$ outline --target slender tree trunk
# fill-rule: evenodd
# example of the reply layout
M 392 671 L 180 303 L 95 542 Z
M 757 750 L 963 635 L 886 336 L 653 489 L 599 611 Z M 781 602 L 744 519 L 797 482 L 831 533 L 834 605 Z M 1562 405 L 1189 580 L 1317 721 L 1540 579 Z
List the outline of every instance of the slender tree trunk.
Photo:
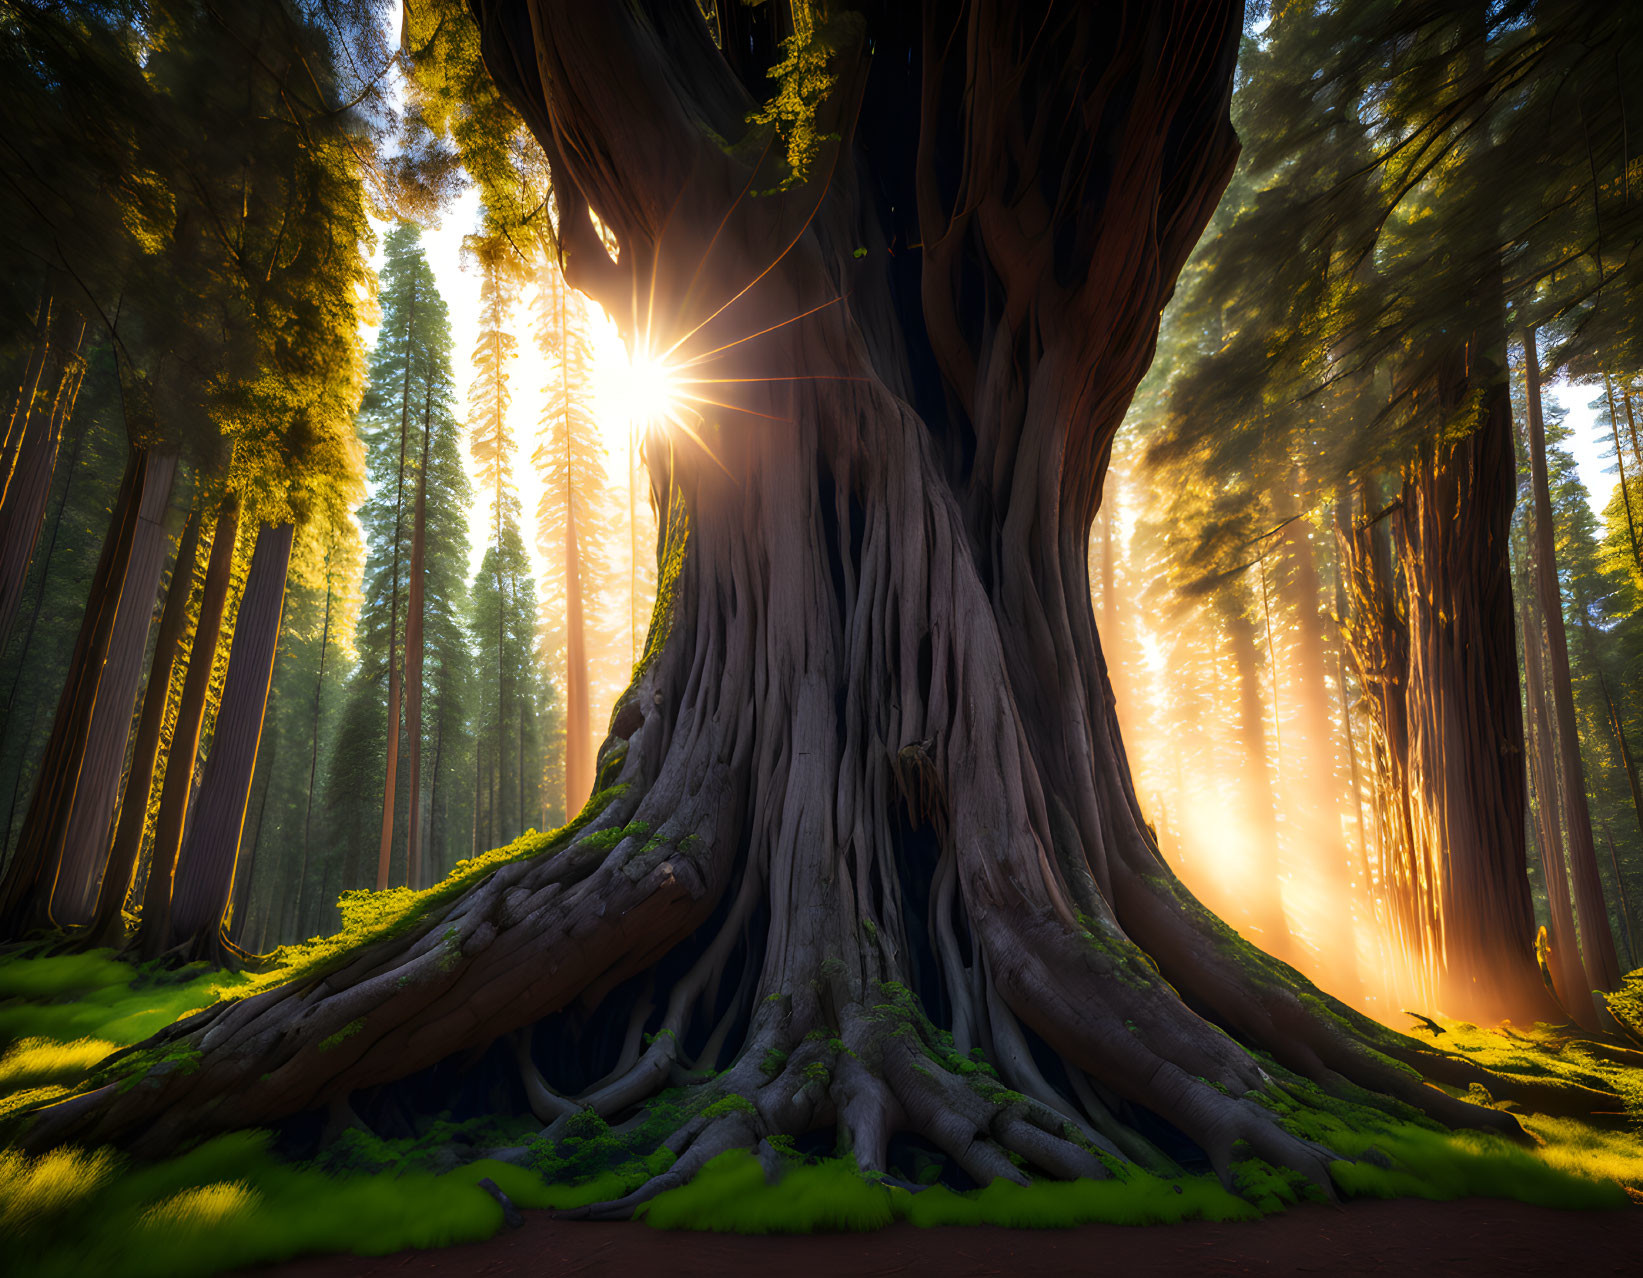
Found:
M 1617 850 L 1611 833 L 1606 822 L 1600 816 L 1607 845 L 1610 852 L 1611 866 L 1621 904 L 1620 914 L 1626 938 L 1628 964 L 1628 970 L 1636 967 L 1638 953 L 1632 928 L 1629 901 L 1621 871 Z
M 1630 489 L 1627 482 L 1625 464 L 1619 430 L 1618 412 L 1613 391 L 1611 374 L 1605 369 L 1604 376 L 1605 393 L 1609 412 L 1619 486 L 1623 502 L 1629 544 L 1632 554 L 1633 566 L 1639 580 L 1643 582 L 1643 546 L 1640 546 L 1637 524 L 1634 514 Z
M 9 638 L 46 511 L 63 431 L 72 414 L 84 373 L 80 352 L 85 330 L 84 321 L 57 302 L 47 300 L 45 306 L 44 351 L 30 365 L 26 404 L 21 393 L 7 435 L 3 493 L 0 497 L 0 648 Z
M 423 887 L 423 826 L 421 777 L 425 591 L 426 493 L 431 431 L 432 381 L 430 377 L 425 405 L 422 446 L 415 500 L 408 608 L 406 629 L 407 747 L 410 757 L 410 778 L 408 807 L 407 884 L 414 890 Z
M 136 529 L 139 497 L 148 465 L 148 453 L 130 448 L 125 473 L 114 502 L 108 533 L 89 589 L 87 603 L 50 736 L 42 752 L 34 790 L 17 849 L 0 886 L 0 935 L 15 935 L 51 924 L 49 906 L 88 736 L 100 678 L 114 628 L 121 583 L 125 575 Z
M 294 895 L 293 911 L 295 931 L 300 934 L 307 932 L 303 909 L 311 861 L 313 804 L 317 785 L 317 771 L 321 726 L 321 701 L 324 684 L 333 593 L 331 567 L 333 547 L 328 547 L 325 564 L 325 598 L 319 659 L 314 691 L 310 748 L 310 774 L 305 801 L 301 871 Z
M 1270 777 L 1265 728 L 1265 706 L 1260 684 L 1254 628 L 1245 610 L 1241 590 L 1223 604 L 1223 625 L 1238 694 L 1237 742 L 1239 792 L 1242 799 L 1247 868 L 1242 893 L 1250 925 L 1258 932 L 1261 947 L 1283 953 L 1291 941 L 1280 894 L 1278 844 L 1274 797 Z
M 1581 953 L 1587 977 L 1587 990 L 1606 991 L 1619 987 L 1620 973 L 1597 864 L 1573 694 L 1571 669 L 1556 562 L 1556 545 L 1546 461 L 1546 446 L 1541 404 L 1541 378 L 1535 331 L 1531 327 L 1524 335 L 1528 391 L 1528 448 L 1535 508 L 1536 582 L 1546 632 L 1549 667 L 1547 672 L 1557 724 L 1568 839 Z
M 1321 905 L 1320 915 L 1334 921 L 1335 935 L 1316 937 L 1321 967 L 1317 978 L 1338 993 L 1350 993 L 1359 986 L 1351 912 L 1346 851 L 1339 806 L 1340 788 L 1335 766 L 1335 733 L 1330 709 L 1326 670 L 1327 652 L 1321 584 L 1308 519 L 1298 515 L 1285 526 L 1282 541 L 1284 555 L 1277 574 L 1277 592 L 1283 615 L 1294 618 L 1285 669 L 1294 713 L 1292 728 L 1290 809 L 1294 814 L 1298 846 L 1308 849 L 1304 864 L 1298 868 Z M 1303 491 L 1301 475 L 1294 476 L 1293 491 Z
M 294 526 L 287 524 L 261 526 L 235 623 L 229 662 L 210 752 L 201 781 L 201 795 L 178 865 L 171 912 L 172 946 L 184 945 L 190 958 L 223 958 L 222 927 L 233 893 L 239 848 L 262 731 L 278 640 Z
M 37 302 L 34 317 L 35 336 L 8 416 L 5 435 L 0 445 L 0 509 L 3 509 L 30 416 L 39 394 L 40 384 L 50 357 L 53 304 L 52 279 L 48 270 Z
M 1555 740 L 1556 724 L 1546 686 L 1543 627 L 1533 590 L 1526 590 L 1519 602 L 1521 639 L 1523 650 L 1529 777 L 1535 799 L 1534 818 L 1549 916 L 1550 971 L 1561 1003 L 1581 1024 L 1591 1026 L 1591 1009 L 1579 952 L 1563 845 L 1564 816 Z M 1532 576 L 1534 551 L 1524 555 L 1525 576 Z
M 75 432 L 67 473 L 52 521 L 51 531 L 42 557 L 28 624 L 18 650 L 18 659 L 12 683 L 8 689 L 4 710 L 0 715 L 0 736 L 15 731 L 12 715 L 18 689 L 28 665 L 28 660 L 51 579 L 50 575 L 64 514 L 74 483 L 80 453 L 86 433 L 83 427 Z M 0 853 L 8 849 L 21 785 L 27 770 L 20 758 L 17 768 L 4 822 L 0 827 Z M 41 701 L 32 697 L 29 722 L 16 739 L 26 743 L 31 741 Z
M 176 476 L 176 454 L 149 454 L 131 551 L 119 598 L 116 617 L 88 731 L 88 742 L 64 839 L 64 845 L 52 903 L 52 914 L 59 926 L 89 923 L 95 910 L 98 890 L 108 861 L 119 793 L 155 604 L 170 539 L 164 524 Z
M 201 505 L 196 501 L 182 533 L 166 596 L 137 728 L 132 760 L 126 779 L 118 823 L 99 892 L 88 940 L 92 946 L 119 946 L 125 935 L 123 910 L 140 854 L 149 812 L 149 797 L 160 749 L 166 709 L 193 588 L 201 520 Z
M 564 578 L 566 609 L 565 726 L 565 809 L 567 820 L 580 811 L 591 793 L 594 773 L 591 745 L 590 702 L 578 522 L 576 517 L 577 491 L 571 445 L 570 394 L 567 350 L 562 351 L 560 363 L 565 420 L 563 424 L 564 450 Z M 565 287 L 558 289 L 560 334 L 568 334 Z
M 168 752 L 142 909 L 141 950 L 144 960 L 153 960 L 170 947 L 173 888 L 190 800 L 224 608 L 232 576 L 239 507 L 237 496 L 224 499 L 216 519 L 194 636 L 189 650 L 187 670 Z
M 388 697 L 385 774 L 375 890 L 382 891 L 389 885 L 397 798 L 397 777 L 401 720 L 401 669 L 398 651 L 399 635 L 400 550 L 402 539 L 403 493 L 407 450 L 413 337 L 415 332 L 416 281 L 413 277 L 406 329 L 406 364 L 402 388 L 402 413 L 399 455 L 396 476 L 394 543 L 392 563 L 390 630 L 388 640 Z

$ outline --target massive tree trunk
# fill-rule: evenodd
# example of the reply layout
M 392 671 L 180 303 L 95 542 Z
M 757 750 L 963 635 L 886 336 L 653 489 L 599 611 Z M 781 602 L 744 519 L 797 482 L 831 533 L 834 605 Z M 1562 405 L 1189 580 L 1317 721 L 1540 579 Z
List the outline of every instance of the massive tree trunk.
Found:
M 146 961 L 156 958 L 169 947 L 171 906 L 177 863 L 183 840 L 222 618 L 231 580 L 238 525 L 238 498 L 231 496 L 223 500 L 216 519 L 195 631 L 188 655 L 188 664 L 168 751 L 141 914 L 141 954 Z
M 260 527 L 235 625 L 221 701 L 201 785 L 201 793 L 177 867 L 170 914 L 171 945 L 186 945 L 188 958 L 222 957 L 224 924 L 236 876 L 239 848 L 255 769 L 280 628 L 293 532 L 292 523 Z
M 88 730 L 88 740 L 66 832 L 51 908 L 54 921 L 63 926 L 90 922 L 109 855 L 115 814 L 156 597 L 171 538 L 164 526 L 176 472 L 176 454 L 151 454 L 146 467 L 128 564 L 120 589 L 116 616 Z
M 136 530 L 139 500 L 149 460 L 146 450 L 130 448 L 122 482 L 116 494 L 102 551 L 89 588 L 86 606 L 53 723 L 36 772 L 34 789 L 15 853 L 0 886 L 0 935 L 13 936 L 51 924 L 50 903 L 88 739 L 100 680 L 114 630 L 118 601 Z
M 155 1070 L 140 1087 L 106 1086 L 39 1114 L 29 1142 L 120 1140 L 141 1150 L 314 1107 L 417 1071 L 574 1005 L 618 1028 L 608 1040 L 552 1024 L 537 1046 L 571 1045 L 594 1085 L 574 1102 L 547 1089 L 526 1039 L 519 1066 L 537 1113 L 626 1112 L 664 1085 L 674 1062 L 728 1066 L 709 1086 L 749 1103 L 699 1108 L 667 1142 L 679 1161 L 609 1214 L 686 1177 L 721 1150 L 776 1134 L 833 1128 L 863 1168 L 884 1167 L 894 1132 L 917 1132 L 980 1181 L 1024 1178 L 1010 1154 L 1051 1175 L 1106 1174 L 1098 1155 L 1148 1157 L 1132 1120 L 1143 1110 L 1179 1131 L 1227 1175 L 1237 1148 L 1328 1183 L 1329 1151 L 1285 1129 L 1266 1089 L 1305 1076 L 1337 1092 L 1359 1083 L 1453 1121 L 1516 1130 L 1510 1115 L 1457 1102 L 1369 1048 L 1439 1068 L 1418 1045 L 1358 1017 L 1234 935 L 1195 901 L 1163 863 L 1133 795 L 1090 608 L 1087 538 L 1113 434 L 1153 350 L 1162 301 L 1228 176 L 1237 149 L 1226 114 L 1240 24 L 1237 5 L 967 6 L 874 8 L 870 31 L 841 27 L 836 87 L 816 109 L 820 152 L 785 192 L 779 148 L 725 148 L 768 83 L 744 45 L 715 49 L 693 0 L 598 6 L 534 0 L 479 5 L 487 62 L 550 154 L 567 269 L 622 317 L 655 280 L 649 341 L 726 383 L 716 410 L 654 452 L 666 521 L 659 604 L 637 680 L 617 709 L 586 820 L 325 973 L 192 1018 L 168 1033 L 202 1052 L 193 1072 Z M 961 1069 L 930 1022 L 990 1056 L 1013 1094 Z M 593 237 L 592 210 L 620 241 L 619 265 Z M 873 127 L 850 133 L 858 104 Z
M 1526 872 L 1523 740 L 1510 570 L 1509 531 L 1516 490 L 1509 393 L 1498 316 L 1480 318 L 1478 331 L 1435 357 L 1415 402 L 1430 433 L 1407 468 L 1394 525 L 1406 587 L 1409 639 L 1409 772 L 1415 869 L 1437 919 L 1440 1006 L 1451 1014 L 1478 1020 L 1533 1014 L 1545 1000 L 1532 946 L 1536 928 Z
M 1534 509 L 1535 579 L 1547 638 L 1548 678 L 1557 725 L 1559 756 L 1581 954 L 1586 977 L 1586 991 L 1608 991 L 1619 987 L 1620 975 L 1596 857 L 1573 695 L 1571 670 L 1556 561 L 1556 539 L 1547 471 L 1545 434 L 1542 414 L 1540 369 L 1535 330 L 1531 328 L 1524 333 L 1528 411 L 1527 433 Z
M 149 797 L 158 758 L 175 663 L 179 653 L 193 587 L 202 509 L 197 500 L 182 533 L 159 625 L 116 828 L 94 910 L 88 941 L 95 946 L 118 946 L 124 939 L 123 909 L 140 855 L 149 809 Z

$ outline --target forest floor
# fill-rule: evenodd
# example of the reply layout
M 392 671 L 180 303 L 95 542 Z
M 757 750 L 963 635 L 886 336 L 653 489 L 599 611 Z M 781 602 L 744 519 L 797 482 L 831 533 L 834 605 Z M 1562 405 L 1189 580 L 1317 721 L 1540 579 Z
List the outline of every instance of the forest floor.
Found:
M 368 1258 L 350 1255 L 316 1257 L 240 1271 L 242 1278 L 495 1278 L 548 1273 L 579 1278 L 667 1273 L 671 1278 L 779 1274 L 783 1278 L 939 1274 L 947 1278 L 1025 1274 L 1036 1278 L 1075 1273 L 1230 1275 L 1255 1274 L 1544 1275 L 1561 1270 L 1581 1277 L 1638 1273 L 1643 1250 L 1643 1206 L 1611 1211 L 1564 1211 L 1493 1199 L 1474 1198 L 1448 1202 L 1403 1200 L 1354 1202 L 1342 1208 L 1306 1204 L 1253 1222 L 1194 1222 L 1163 1226 L 1084 1225 L 1066 1229 L 1021 1230 L 990 1226 L 927 1228 L 898 1224 L 874 1232 L 788 1236 L 672 1232 L 637 1224 L 558 1221 L 551 1212 L 527 1212 L 524 1226 L 477 1243 Z

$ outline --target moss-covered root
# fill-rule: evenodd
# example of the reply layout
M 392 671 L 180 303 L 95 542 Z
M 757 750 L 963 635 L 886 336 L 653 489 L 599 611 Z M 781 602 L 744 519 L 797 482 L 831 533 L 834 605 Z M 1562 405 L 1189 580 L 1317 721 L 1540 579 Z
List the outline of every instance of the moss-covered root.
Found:
M 577 1219 L 626 1219 L 657 1196 L 683 1186 L 730 1150 L 751 1152 L 776 1176 L 781 1151 L 804 1134 L 831 1126 L 859 1172 L 875 1179 L 887 1175 L 889 1141 L 903 1131 L 930 1143 L 980 1186 L 1002 1181 L 1026 1187 L 1035 1175 L 1059 1182 L 1145 1174 L 1099 1134 L 1092 1134 L 1062 1109 L 1002 1086 L 991 1067 L 955 1052 L 949 1039 L 925 1021 L 904 989 L 887 985 L 879 1002 L 847 1005 L 830 1026 L 793 1011 L 793 1000 L 777 996 L 760 1004 L 745 1051 L 725 1073 L 688 1089 L 683 1120 L 662 1142 L 667 1164 L 617 1198 L 578 1206 L 567 1214 Z M 1333 1195 L 1327 1166 L 1340 1155 L 1318 1143 L 1285 1130 L 1279 1115 L 1252 1096 L 1232 1101 L 1209 1122 L 1236 1123 L 1224 1142 L 1294 1168 L 1321 1198 Z M 635 1099 L 623 1077 L 584 1098 L 608 1110 L 614 1098 Z M 670 1046 L 659 1039 L 628 1074 L 656 1078 L 656 1060 L 669 1056 Z M 1238 1171 L 1230 1158 L 1220 1169 L 1225 1186 L 1235 1185 Z M 575 1120 L 560 1120 L 545 1135 L 563 1134 Z

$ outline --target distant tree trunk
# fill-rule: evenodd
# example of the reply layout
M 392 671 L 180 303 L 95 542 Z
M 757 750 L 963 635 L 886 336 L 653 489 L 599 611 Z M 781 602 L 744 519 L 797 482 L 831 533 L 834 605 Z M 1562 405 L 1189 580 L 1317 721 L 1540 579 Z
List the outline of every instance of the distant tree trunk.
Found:
M 225 602 L 231 582 L 239 509 L 237 497 L 225 497 L 217 516 L 188 665 L 166 762 L 141 916 L 141 952 L 144 960 L 152 960 L 169 948 L 173 888 L 188 810 Z
M 1620 758 L 1626 775 L 1633 803 L 1634 813 L 1641 835 L 1643 832 L 1643 787 L 1640 787 L 1638 774 L 1621 718 L 1606 681 L 1600 672 L 1599 676 L 1601 689 L 1604 695 L 1610 726 L 1615 735 Z
M 62 433 L 71 417 L 85 370 L 79 351 L 86 331 L 84 321 L 49 295 L 42 299 L 35 346 L 8 427 L 0 469 L 0 648 L 10 635 L 47 507 Z
M 1351 907 L 1346 887 L 1346 852 L 1339 807 L 1339 786 L 1334 763 L 1334 733 L 1327 683 L 1327 648 L 1321 586 L 1308 518 L 1298 515 L 1285 525 L 1282 544 L 1289 571 L 1278 573 L 1277 592 L 1283 610 L 1295 619 L 1287 665 L 1289 691 L 1295 706 L 1290 768 L 1299 788 L 1290 798 L 1297 825 L 1298 845 L 1308 850 L 1304 870 L 1323 906 L 1322 912 L 1344 930 L 1345 944 L 1332 940 L 1320 948 L 1320 981 L 1338 993 L 1351 991 L 1360 983 L 1349 928 Z M 1299 475 L 1292 488 L 1301 492 Z
M 1620 974 L 1596 857 L 1572 686 L 1572 676 L 1556 562 L 1556 543 L 1546 461 L 1546 447 L 1541 401 L 1541 381 L 1535 329 L 1524 331 L 1528 397 L 1528 436 L 1534 506 L 1536 582 L 1546 632 L 1549 667 L 1547 672 L 1557 724 L 1568 840 L 1581 952 L 1589 991 L 1608 991 L 1619 987 Z
M 1535 800 L 1534 818 L 1549 916 L 1550 971 L 1555 988 L 1565 1009 L 1587 1028 L 1596 1028 L 1580 958 L 1563 849 L 1563 815 L 1555 739 L 1556 725 L 1545 680 L 1543 627 L 1532 589 L 1519 602 L 1521 639 L 1523 651 L 1529 778 Z M 1527 575 L 1532 575 L 1535 551 L 1522 556 Z
M 387 653 L 389 687 L 388 696 L 385 773 L 378 861 L 375 887 L 379 892 L 389 886 L 397 796 L 397 775 L 401 721 L 401 670 L 397 647 L 399 635 L 400 548 L 402 539 L 403 493 L 408 435 L 411 365 L 411 340 L 415 331 L 416 281 L 413 277 L 406 329 L 406 361 L 402 389 L 402 411 L 399 454 L 396 478 L 394 542 L 392 562 L 390 626 Z
M 114 629 L 121 583 L 124 579 L 136 529 L 139 497 L 148 465 L 148 453 L 132 447 L 114 504 L 102 552 L 91 582 L 86 605 L 53 725 L 41 756 L 32 797 L 16 851 L 0 886 L 0 936 L 13 936 L 51 925 L 50 904 L 64 837 L 87 744 L 100 679 Z
M 407 885 L 414 890 L 422 887 L 423 869 L 421 762 L 424 651 L 426 489 L 430 446 L 432 382 L 429 378 L 421 454 L 415 500 L 406 637 L 406 669 L 407 719 L 406 742 L 410 757 L 407 856 Z
M 123 909 L 141 851 L 148 816 L 149 796 L 157 763 L 173 673 L 187 619 L 199 543 L 201 508 L 197 502 L 184 527 L 166 596 L 140 714 L 132 758 L 119 811 L 119 820 L 100 888 L 88 940 L 93 947 L 121 945 L 125 932 Z
M 314 691 L 310 751 L 310 776 L 306 794 L 301 869 L 293 900 L 293 930 L 300 935 L 306 933 L 304 908 L 311 857 L 312 811 L 317 784 L 317 767 L 320 739 L 322 694 L 324 686 L 333 593 L 331 567 L 333 547 L 328 547 L 325 564 L 325 596 L 320 653 Z
M 565 449 L 563 480 L 565 487 L 564 574 L 566 607 L 565 738 L 565 809 L 567 821 L 580 811 L 591 793 L 594 772 L 592 753 L 587 659 L 578 524 L 576 517 L 577 494 L 571 447 L 570 398 L 568 356 L 562 356 L 560 364 L 564 410 L 567 416 L 563 430 Z M 566 288 L 559 289 L 560 333 L 567 333 Z
M 107 656 L 98 684 L 86 749 L 68 823 L 52 903 L 53 920 L 60 925 L 78 925 L 91 921 L 110 850 L 112 830 L 154 608 L 170 538 L 164 525 L 176 474 L 176 454 L 149 454 L 132 545 Z
M 1410 660 L 1407 687 L 1412 834 L 1423 899 L 1434 917 L 1440 980 L 1439 1005 L 1448 1013 L 1479 1021 L 1544 1012 L 1545 994 L 1533 953 L 1534 916 L 1526 870 L 1524 749 L 1510 569 L 1509 533 L 1516 488 L 1509 392 L 1504 369 L 1505 336 L 1496 309 L 1487 307 L 1475 332 L 1436 355 L 1414 401 L 1430 432 L 1405 470 L 1400 509 L 1394 523 L 1406 585 Z
M 1253 625 L 1246 613 L 1241 589 L 1222 602 L 1223 623 L 1237 686 L 1239 709 L 1235 733 L 1239 757 L 1238 772 L 1249 858 L 1243 903 L 1249 923 L 1258 931 L 1261 946 L 1281 954 L 1289 950 L 1290 934 L 1279 891 L 1278 839 L 1265 733 L 1265 706 L 1259 683 L 1258 656 Z
M 28 624 L 18 649 L 18 659 L 11 685 L 8 690 L 4 710 L 0 712 L 0 731 L 17 732 L 11 716 L 20 682 L 29 664 L 26 658 L 32 646 L 50 580 L 51 569 L 66 507 L 74 484 L 79 456 L 87 432 L 82 428 L 75 433 L 68 469 L 52 521 L 51 531 L 41 561 Z M 19 795 L 27 770 L 21 759 L 17 768 L 5 818 L 0 827 L 0 853 L 8 847 Z M 31 741 L 41 702 L 37 697 L 31 699 L 28 725 L 18 734 L 17 740 Z
M 1633 567 L 1639 578 L 1643 581 L 1643 548 L 1640 544 L 1638 530 L 1627 479 L 1619 428 L 1618 412 L 1614 395 L 1611 375 L 1605 369 L 1604 376 L 1605 393 L 1611 422 L 1611 428 L 1619 486 L 1624 508 L 1629 545 L 1632 553 Z
M 206 958 L 221 961 L 225 956 L 222 929 L 235 881 L 239 848 L 262 730 L 280 627 L 294 526 L 287 523 L 260 528 L 236 621 L 222 699 L 202 780 L 200 799 L 178 865 L 171 912 L 171 947 L 183 946 L 189 959 Z

